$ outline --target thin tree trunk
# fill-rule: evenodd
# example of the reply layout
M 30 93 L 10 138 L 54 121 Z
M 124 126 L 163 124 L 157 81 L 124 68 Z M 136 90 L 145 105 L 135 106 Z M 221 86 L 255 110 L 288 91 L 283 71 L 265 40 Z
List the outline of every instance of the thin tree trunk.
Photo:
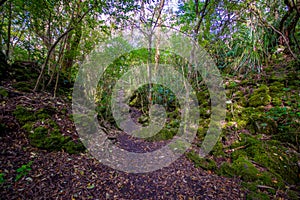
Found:
M 36 84 L 34 88 L 34 91 L 37 91 L 39 85 L 42 77 L 44 73 L 45 67 L 48 65 L 49 59 L 52 53 L 56 46 L 64 36 L 68 34 L 68 33 L 74 29 L 72 26 L 71 28 L 70 28 L 60 36 L 58 38 L 55 42 L 50 48 L 48 51 L 46 59 L 42 66 L 41 71 L 37 80 Z
M 41 71 L 38 78 L 34 88 L 34 91 L 37 91 L 39 85 L 42 77 L 44 73 L 45 69 L 45 68 L 48 64 L 50 56 L 51 56 L 53 51 L 58 43 L 59 43 L 62 38 L 74 29 L 74 25 L 73 27 L 68 28 L 64 33 L 60 35 L 54 43 L 53 43 L 48 51 L 46 59 L 42 66 Z M 81 22 L 84 17 L 87 16 L 85 15 L 93 9 L 91 8 L 81 16 L 77 22 L 77 24 Z
M 13 3 L 9 2 L 9 15 L 8 28 L 7 26 L 8 30 L 7 40 L 6 47 L 6 56 L 8 60 L 10 58 L 9 53 L 10 55 L 10 48 L 11 32 L 11 28 L 12 12 L 12 4 Z
M 66 41 L 68 39 L 65 39 L 69 37 L 67 36 L 65 36 L 64 40 L 60 47 L 59 54 L 57 61 L 57 63 L 54 68 L 53 71 L 53 72 L 49 81 L 46 87 L 48 87 L 51 83 L 53 79 L 54 75 L 57 70 L 56 71 L 57 65 L 60 65 L 61 66 L 61 60 L 63 56 L 63 50 L 65 49 Z M 61 67 L 59 68 L 61 69 Z

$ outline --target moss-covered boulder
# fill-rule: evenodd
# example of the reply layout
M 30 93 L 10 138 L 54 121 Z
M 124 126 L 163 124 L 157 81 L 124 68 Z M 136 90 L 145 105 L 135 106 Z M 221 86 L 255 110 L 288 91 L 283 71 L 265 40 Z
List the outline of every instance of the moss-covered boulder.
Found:
M 283 147 L 281 143 L 275 140 L 266 141 L 260 140 L 261 135 L 254 137 L 247 135 L 241 135 L 241 141 L 236 143 L 232 145 L 232 149 L 243 146 L 245 148 L 235 151 L 231 155 L 233 160 L 237 160 L 241 157 L 246 157 L 266 168 L 271 177 L 271 181 L 267 181 L 267 178 L 262 176 L 259 179 L 264 181 L 265 184 L 274 186 L 279 187 L 283 187 L 283 180 L 291 184 L 295 184 L 300 181 L 297 176 L 297 172 L 298 168 L 296 165 L 297 161 L 297 155 L 291 152 L 289 152 L 287 148 Z
M 269 94 L 269 88 L 265 85 L 261 85 L 259 88 L 254 91 L 253 95 L 250 96 L 249 101 L 249 105 L 253 107 L 263 106 L 268 105 L 271 101 L 271 96 Z
M 52 130 L 48 128 L 44 127 L 36 127 L 33 132 L 29 134 L 29 138 L 30 142 L 31 145 L 39 148 L 51 151 L 57 151 L 64 150 L 69 153 L 77 153 L 82 152 L 86 149 L 80 141 L 74 142 L 71 138 L 67 136 L 63 136 L 58 130 Z
M 56 112 L 55 108 L 49 107 L 42 108 L 36 111 L 30 108 L 26 108 L 22 106 L 17 106 L 13 114 L 22 126 L 22 129 L 26 131 L 31 145 L 38 148 L 44 149 L 50 151 L 57 151 L 64 150 L 69 153 L 77 153 L 82 152 L 86 149 L 79 140 L 75 141 L 71 138 L 67 136 L 62 135 L 57 124 L 51 119 L 51 115 Z M 36 128 L 36 124 L 40 124 L 38 120 L 43 120 L 43 124 Z

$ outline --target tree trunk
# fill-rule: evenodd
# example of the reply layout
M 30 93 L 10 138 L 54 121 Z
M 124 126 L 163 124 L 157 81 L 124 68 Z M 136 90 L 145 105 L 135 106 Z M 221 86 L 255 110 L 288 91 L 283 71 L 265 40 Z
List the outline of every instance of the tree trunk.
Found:
M 7 26 L 8 30 L 7 40 L 6 47 L 6 56 L 9 61 L 10 55 L 9 55 L 10 53 L 10 48 L 11 32 L 11 28 L 12 12 L 12 4 L 13 3 L 9 2 L 9 15 L 8 28 Z

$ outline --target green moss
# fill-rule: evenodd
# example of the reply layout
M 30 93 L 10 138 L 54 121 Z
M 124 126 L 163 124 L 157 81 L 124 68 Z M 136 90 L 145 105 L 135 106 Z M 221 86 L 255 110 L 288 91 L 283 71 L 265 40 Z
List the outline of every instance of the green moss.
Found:
M 82 143 L 78 141 L 79 142 L 76 142 L 72 141 L 70 137 L 66 136 L 64 136 L 57 130 L 52 130 L 48 128 L 42 127 L 37 127 L 33 132 L 29 134 L 29 138 L 30 142 L 31 145 L 39 148 L 51 151 L 61 151 L 63 148 L 66 152 L 71 153 L 76 153 L 84 151 L 85 149 Z
M 277 97 L 273 97 L 275 98 L 272 98 L 272 104 L 275 106 L 280 106 L 282 103 L 281 99 Z
M 226 162 L 224 162 L 217 170 L 216 172 L 217 174 L 222 176 L 233 177 L 235 176 L 235 172 L 231 166 L 232 165 Z
M 19 121 L 21 125 L 25 125 L 24 124 L 29 121 L 34 121 L 36 120 L 36 116 L 35 116 L 33 111 L 29 108 L 24 108 L 26 107 L 20 106 L 18 105 L 13 113 L 13 114 L 18 121 Z
M 138 122 L 142 124 L 147 123 L 148 121 L 148 124 L 150 120 L 149 116 L 143 115 L 142 116 L 138 118 Z
M 263 106 L 268 105 L 271 101 L 271 96 L 269 94 L 269 89 L 266 85 L 262 85 L 257 89 L 255 90 L 253 94 L 249 99 L 249 105 L 253 107 Z
M 186 155 L 187 158 L 194 162 L 194 165 L 197 167 L 201 167 L 203 169 L 208 170 L 212 170 L 216 169 L 217 166 L 216 165 L 215 161 L 211 159 L 205 158 L 201 158 L 196 152 L 192 151 L 190 153 L 189 151 Z
M 225 154 L 223 150 L 223 145 L 219 140 L 214 146 L 211 152 L 209 153 L 212 155 L 219 157 L 221 156 L 225 156 Z
M 30 92 L 32 91 L 31 86 L 31 84 L 26 82 L 18 82 L 14 84 L 13 83 L 13 87 L 20 91 L 26 92 Z
M 260 192 L 249 192 L 246 197 L 247 200 L 269 200 L 270 198 L 268 194 Z
M 13 114 L 20 123 L 21 125 L 25 125 L 28 122 L 33 122 L 40 119 L 46 120 L 44 119 L 49 119 L 52 117 L 49 115 L 55 113 L 46 108 L 44 110 L 43 108 L 39 110 L 36 112 L 35 113 L 32 109 L 23 107 L 18 105 L 13 113 Z
M 258 176 L 259 172 L 257 168 L 245 157 L 240 157 L 232 163 L 232 168 L 235 172 L 236 175 L 240 176 L 242 180 L 247 181 L 254 181 L 258 179 Z
M 0 88 L 0 97 L 7 97 L 8 95 L 8 93 L 6 89 L 2 88 Z
M 288 142 L 295 145 L 299 145 L 298 144 L 297 138 L 299 138 L 299 133 L 298 128 L 300 124 L 298 120 L 299 118 L 299 113 L 295 103 L 295 108 L 287 107 L 275 107 L 266 112 L 264 117 L 270 120 L 276 121 L 277 127 L 277 131 L 273 133 L 273 139 L 275 139 L 284 142 Z
M 146 139 L 148 141 L 159 141 L 172 139 L 177 133 L 177 130 L 179 129 L 171 128 L 170 129 L 165 127 L 161 130 L 155 135 Z
M 42 108 L 38 110 L 35 114 L 37 117 L 37 119 L 51 119 L 51 115 L 55 114 L 56 113 L 56 109 L 51 107 L 45 107 L 47 108 Z
M 211 114 L 209 108 L 207 107 L 202 108 L 204 107 L 200 108 L 199 111 L 200 117 L 205 119 L 210 118 Z
M 235 121 L 239 130 L 244 128 L 248 129 L 251 133 L 262 134 L 273 134 L 277 132 L 278 125 L 277 124 L 275 120 L 266 116 L 266 112 L 264 111 L 264 107 L 258 107 L 256 108 L 250 107 L 246 108 L 243 108 L 240 113 L 237 114 L 235 118 L 236 119 Z
M 79 141 L 76 142 L 76 141 L 71 140 L 69 141 L 62 146 L 63 149 L 67 152 L 71 154 L 76 154 L 82 152 L 86 151 L 85 150 L 85 148 L 83 144 Z
M 274 73 L 274 74 L 271 75 L 269 79 L 269 82 L 285 82 L 285 77 L 279 76 Z
M 172 120 L 167 124 L 171 127 L 174 128 L 179 128 L 180 124 L 180 121 L 178 119 L 174 119 Z
M 28 133 L 32 131 L 33 129 L 33 122 L 28 122 L 22 126 L 22 130 L 23 129 Z
M 245 135 L 241 135 L 241 141 L 233 144 L 231 148 L 233 149 L 241 146 L 245 147 L 232 153 L 232 159 L 237 160 L 241 157 L 245 157 L 245 155 L 250 159 L 259 164 L 267 169 L 266 173 L 260 175 L 259 180 L 266 184 L 270 186 L 279 187 L 283 187 L 283 180 L 291 184 L 295 184 L 299 179 L 297 176 L 297 165 L 296 167 L 297 160 L 297 156 L 290 153 L 286 153 L 286 149 L 277 141 L 272 140 L 268 141 L 262 141 L 257 138 Z
M 284 89 L 284 84 L 279 82 L 275 82 L 271 84 L 269 88 L 271 93 L 276 93 L 282 91 L 283 87 Z
M 240 98 L 238 103 L 242 106 L 244 107 L 248 105 L 248 102 L 246 98 L 244 97 L 242 97 Z
M 181 115 L 179 109 L 178 108 L 176 109 L 172 112 L 168 112 L 167 115 L 168 118 L 173 119 L 180 119 L 181 117 Z
M 265 116 L 265 113 L 254 113 L 250 115 L 249 120 L 249 125 L 248 127 L 253 130 L 254 130 L 254 133 L 262 134 L 266 134 L 270 135 L 276 133 L 277 131 L 277 125 L 275 121 Z
M 289 198 L 289 199 L 294 200 L 299 200 L 300 196 L 300 195 L 299 191 L 298 194 L 296 191 L 288 190 L 286 191 L 288 192 L 286 192 Z

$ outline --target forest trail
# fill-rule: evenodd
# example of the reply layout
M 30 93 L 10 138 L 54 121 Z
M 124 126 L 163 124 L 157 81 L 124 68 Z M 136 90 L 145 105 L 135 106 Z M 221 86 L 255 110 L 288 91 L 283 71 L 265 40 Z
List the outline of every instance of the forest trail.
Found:
M 24 93 L 13 90 L 8 83 L 5 87 L 9 93 L 9 101 L 2 102 L 1 107 L 1 112 L 2 118 L 9 128 L 10 132 L 2 132 L 0 140 L 1 151 L 0 162 L 0 169 L 8 175 L 5 176 L 6 184 L 1 186 L 0 195 L 3 199 L 244 199 L 245 195 L 241 189 L 240 180 L 221 177 L 214 174 L 210 171 L 206 171 L 200 168 L 196 168 L 193 163 L 184 156 L 182 156 L 168 167 L 150 173 L 138 174 L 132 174 L 119 171 L 110 168 L 102 164 L 87 153 L 71 154 L 61 151 L 48 152 L 31 146 L 25 132 L 20 126 L 14 116 L 13 112 L 17 106 L 23 106 L 27 108 L 32 108 L 36 111 L 41 109 L 54 108 L 57 110 L 52 113 L 51 119 L 57 123 L 63 135 L 68 135 L 75 139 L 78 137 L 73 123 L 67 116 L 71 113 L 70 103 L 64 99 L 52 98 L 50 94 L 46 93 Z M 165 141 L 157 145 L 151 146 L 151 142 L 144 142 L 140 139 L 133 140 L 133 138 L 123 133 L 118 135 L 117 140 L 117 145 L 129 151 L 139 152 L 153 150 L 167 143 Z M 16 181 L 15 176 L 18 168 L 30 161 L 33 162 L 25 176 Z M 136 116 L 140 116 L 137 112 L 132 114 Z

